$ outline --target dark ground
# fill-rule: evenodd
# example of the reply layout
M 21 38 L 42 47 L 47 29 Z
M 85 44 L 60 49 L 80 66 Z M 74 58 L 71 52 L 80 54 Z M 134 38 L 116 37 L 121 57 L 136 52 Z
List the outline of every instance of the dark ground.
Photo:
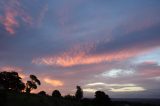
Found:
M 35 94 L 17 93 L 7 93 L 7 95 L 6 96 L 2 95 L 0 95 L 1 96 L 0 101 L 0 106 L 160 106 L 160 99 L 123 99 L 119 98 L 115 99 L 110 99 L 112 100 L 112 104 L 103 105 L 99 104 L 95 104 L 93 101 L 93 99 L 84 99 L 80 101 L 76 101 L 75 99 L 57 98 L 55 98 L 51 96 L 44 96 Z

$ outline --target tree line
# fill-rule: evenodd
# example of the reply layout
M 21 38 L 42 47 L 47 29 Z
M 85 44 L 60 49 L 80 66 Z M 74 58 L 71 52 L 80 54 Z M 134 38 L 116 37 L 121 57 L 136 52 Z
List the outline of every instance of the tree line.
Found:
M 3 71 L 5 72 L 0 72 L 0 91 L 4 90 L 7 91 L 11 91 L 20 93 L 23 92 L 29 94 L 30 94 L 30 93 L 33 89 L 37 89 L 38 86 L 42 84 L 41 83 L 39 79 L 34 75 L 30 75 L 30 80 L 28 80 L 25 84 L 22 80 L 22 79 L 17 72 L 7 72 Z M 72 101 L 76 101 L 84 104 L 89 104 L 94 103 L 94 105 L 100 106 L 100 105 L 104 106 L 102 105 L 110 104 L 111 102 L 110 98 L 109 97 L 105 92 L 101 91 L 96 91 L 95 94 L 95 99 L 91 100 L 86 98 L 83 98 L 83 88 L 82 90 L 80 86 L 75 87 L 77 88 L 77 89 L 74 96 L 71 95 L 67 95 L 63 97 L 60 92 L 59 90 L 54 90 L 52 93 L 52 97 L 60 99 L 64 98 L 64 99 Z M 45 91 L 41 91 L 37 94 L 40 96 L 48 96 Z M 0 94 L 0 95 L 3 95 L 1 94 Z M 3 92 L 0 92 L 1 93 Z
M 37 86 L 40 85 L 41 85 L 41 83 L 39 79 L 34 75 L 30 75 L 30 80 L 29 80 L 25 83 L 23 82 L 21 77 L 20 77 L 18 73 L 13 71 L 14 72 L 9 72 L 3 71 L 5 72 L 0 72 L 0 86 L 2 90 L 3 88 L 8 91 L 22 92 L 26 91 L 24 92 L 29 93 L 32 91 L 30 90 L 37 89 Z

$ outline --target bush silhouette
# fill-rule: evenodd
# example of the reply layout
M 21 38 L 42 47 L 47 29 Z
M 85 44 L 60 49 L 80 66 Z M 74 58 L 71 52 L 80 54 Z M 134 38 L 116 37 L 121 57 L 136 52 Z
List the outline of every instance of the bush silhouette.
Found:
M 80 86 L 77 86 L 77 90 L 75 96 L 77 100 L 81 100 L 83 97 L 83 91 Z
M 37 94 L 41 96 L 46 96 L 47 95 L 45 91 L 41 91 Z
M 20 78 L 17 72 L 7 72 L 3 71 L 5 72 L 0 72 L 0 83 L 1 87 L 4 87 L 4 89 L 13 91 L 20 92 L 25 89 L 25 84 L 22 82 L 21 77 Z
M 54 90 L 52 93 L 52 97 L 61 98 L 61 94 L 59 90 Z
M 34 75 L 30 75 L 30 77 L 31 81 L 27 81 L 26 86 L 26 92 L 29 93 L 32 91 L 30 90 L 37 89 L 37 85 L 41 85 L 40 81 L 38 80 L 40 79 L 36 79 L 38 78 Z
M 96 91 L 95 94 L 95 100 L 94 100 L 96 105 L 99 105 L 103 106 L 111 103 L 111 101 L 108 95 L 107 95 L 102 91 Z

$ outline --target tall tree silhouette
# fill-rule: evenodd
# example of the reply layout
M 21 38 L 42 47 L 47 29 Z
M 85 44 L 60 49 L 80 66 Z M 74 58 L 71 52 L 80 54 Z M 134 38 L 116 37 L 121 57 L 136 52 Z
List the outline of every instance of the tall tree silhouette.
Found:
M 81 100 L 83 97 L 83 91 L 80 86 L 77 86 L 77 90 L 75 94 L 75 96 L 77 100 Z
M 61 94 L 59 90 L 54 90 L 52 93 L 52 97 L 55 97 L 60 98 L 61 96 Z
M 13 91 L 20 92 L 25 89 L 25 85 L 22 81 L 21 76 L 20 78 L 17 72 L 7 72 L 3 71 L 5 72 L 0 72 L 0 85 L 4 87 L 4 89 Z
M 30 90 L 37 89 L 37 85 L 41 85 L 41 83 L 39 79 L 34 75 L 30 75 L 30 77 L 31 81 L 27 81 L 26 86 L 26 92 L 29 93 L 32 91 Z

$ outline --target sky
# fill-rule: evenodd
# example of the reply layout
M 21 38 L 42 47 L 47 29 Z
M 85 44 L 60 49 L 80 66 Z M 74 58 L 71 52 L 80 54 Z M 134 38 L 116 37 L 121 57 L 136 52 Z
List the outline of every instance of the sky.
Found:
M 81 86 L 84 92 L 84 97 L 94 97 L 94 92 L 98 90 L 103 91 L 111 97 L 116 98 L 160 98 L 160 15 L 160 0 L 0 0 L 0 71 L 17 71 L 25 83 L 29 79 L 30 74 L 36 75 L 40 80 L 42 84 L 37 90 L 31 91 L 34 93 L 44 90 L 50 95 L 54 89 L 59 89 L 63 96 L 69 94 L 74 95 L 77 85 Z

